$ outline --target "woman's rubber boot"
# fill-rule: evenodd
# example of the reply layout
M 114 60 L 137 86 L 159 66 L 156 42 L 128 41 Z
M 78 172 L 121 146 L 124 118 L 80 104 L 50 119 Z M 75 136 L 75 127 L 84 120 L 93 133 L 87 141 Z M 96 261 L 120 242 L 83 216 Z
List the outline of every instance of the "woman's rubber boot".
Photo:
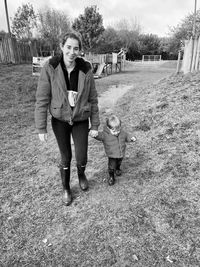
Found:
M 109 169 L 108 173 L 109 172 L 108 184 L 111 186 L 114 185 L 115 181 L 114 172 L 114 170 Z
M 72 201 L 72 197 L 70 187 L 70 167 L 60 167 L 61 178 L 62 180 L 63 189 L 63 193 L 62 200 L 64 205 L 68 206 L 70 205 Z
M 79 185 L 82 190 L 85 191 L 88 189 L 89 185 L 88 186 L 88 181 L 85 175 L 85 166 L 81 166 L 77 165 L 77 170 L 79 182 Z

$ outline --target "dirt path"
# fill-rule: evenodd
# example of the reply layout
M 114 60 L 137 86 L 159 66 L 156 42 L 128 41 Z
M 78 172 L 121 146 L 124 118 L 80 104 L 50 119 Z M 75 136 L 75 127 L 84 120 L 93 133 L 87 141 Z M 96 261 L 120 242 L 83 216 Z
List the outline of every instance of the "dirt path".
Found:
M 146 65 L 139 63 L 128 63 L 125 71 L 119 74 L 115 74 L 105 78 L 98 80 L 96 80 L 97 88 L 98 89 L 99 84 L 110 83 L 110 85 L 106 88 L 107 90 L 101 94 L 100 93 L 99 100 L 99 108 L 111 111 L 118 100 L 125 94 L 130 90 L 134 90 L 134 88 L 148 86 L 148 84 L 156 83 L 161 79 L 174 73 L 174 68 L 169 68 L 162 65 L 167 63 L 150 65 L 146 64 Z M 113 83 L 113 75 L 115 79 Z
M 102 109 L 107 109 L 111 110 L 115 105 L 118 100 L 119 99 L 129 90 L 133 88 L 133 86 L 131 85 L 121 85 L 119 86 L 112 86 L 108 88 L 108 91 L 104 92 L 99 98 L 99 108 Z

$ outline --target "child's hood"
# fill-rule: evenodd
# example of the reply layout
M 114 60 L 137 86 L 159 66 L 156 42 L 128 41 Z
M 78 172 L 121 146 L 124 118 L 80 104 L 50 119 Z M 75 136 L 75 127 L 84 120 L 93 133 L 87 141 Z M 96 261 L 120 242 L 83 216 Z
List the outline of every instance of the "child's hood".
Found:
M 104 125 L 103 130 L 103 132 L 108 134 L 112 135 L 107 125 Z M 123 128 L 122 127 L 119 134 L 123 134 L 121 133 L 124 132 Z
M 111 134 L 109 129 L 106 124 L 103 128 L 103 132 L 108 133 L 106 134 Z

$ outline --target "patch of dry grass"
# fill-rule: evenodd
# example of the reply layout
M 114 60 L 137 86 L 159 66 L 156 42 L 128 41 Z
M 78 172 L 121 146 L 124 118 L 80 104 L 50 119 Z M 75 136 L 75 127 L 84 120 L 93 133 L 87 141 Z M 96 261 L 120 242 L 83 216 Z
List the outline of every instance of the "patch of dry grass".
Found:
M 61 183 L 57 166 L 59 161 L 57 145 L 50 129 L 48 145 L 41 145 L 35 133 L 33 115 L 37 78 L 31 76 L 31 66 L 21 65 L 19 66 L 0 66 L 1 108 L 1 192 L 0 196 L 1 206 L 1 214 L 0 265 L 5 266 L 116 266 L 200 266 L 200 243 L 199 234 L 200 230 L 199 197 L 200 188 L 199 177 L 200 167 L 199 160 L 199 139 L 195 132 L 199 127 L 199 103 L 200 97 L 199 74 L 172 76 L 154 84 L 149 81 L 148 85 L 140 86 L 142 79 L 137 68 L 132 71 L 97 80 L 97 87 L 100 94 L 109 86 L 123 83 L 130 84 L 136 76 L 139 83 L 117 103 L 116 110 L 128 130 L 136 135 L 138 140 L 136 144 L 128 144 L 126 157 L 123 163 L 123 174 L 113 187 L 109 187 L 105 180 L 107 176 L 107 160 L 101 143 L 90 139 L 87 173 L 90 184 L 90 190 L 84 193 L 78 188 L 74 161 L 72 169 L 72 187 L 74 198 L 73 204 L 67 208 L 62 205 L 60 197 L 61 191 Z M 162 78 L 158 70 L 153 69 L 150 76 L 155 75 L 158 79 Z M 101 116 L 102 123 L 107 115 L 103 110 Z
M 123 100 L 126 104 L 124 113 L 123 103 L 118 106 L 117 110 L 124 119 L 124 122 L 136 133 L 138 140 L 135 153 L 142 154 L 142 163 L 136 166 L 135 170 L 130 172 L 130 177 L 134 176 L 134 181 L 143 186 L 140 195 L 142 202 L 142 206 L 146 212 L 147 216 L 153 227 L 149 232 L 152 247 L 156 246 L 157 262 L 158 266 L 165 266 L 166 263 L 162 262 L 161 258 L 166 259 L 168 253 L 170 259 L 175 262 L 175 266 L 198 266 L 200 263 L 199 253 L 200 243 L 199 235 L 200 229 L 199 218 L 200 220 L 199 206 L 200 208 L 199 194 L 200 184 L 199 179 L 200 165 L 199 146 L 200 142 L 196 130 L 199 129 L 199 116 L 200 82 L 199 73 L 184 75 L 172 76 L 159 82 L 158 84 L 139 89 L 133 93 L 129 92 Z M 135 159 L 128 158 L 125 165 L 127 169 Z M 154 237 L 159 238 L 160 242 L 157 243 Z

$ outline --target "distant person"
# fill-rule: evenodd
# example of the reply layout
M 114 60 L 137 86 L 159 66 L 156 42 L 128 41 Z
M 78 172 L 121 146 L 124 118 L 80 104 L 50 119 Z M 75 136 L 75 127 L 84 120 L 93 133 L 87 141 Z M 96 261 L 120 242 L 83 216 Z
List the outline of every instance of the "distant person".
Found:
M 120 176 L 122 173 L 121 168 L 121 164 L 125 155 L 126 146 L 126 142 L 134 142 L 136 141 L 136 137 L 132 137 L 122 128 L 121 121 L 116 115 L 110 115 L 106 120 L 106 124 L 103 129 L 103 131 L 98 132 L 98 135 L 94 138 L 100 141 L 102 141 L 104 146 L 105 152 L 108 158 L 108 175 L 109 173 L 108 184 L 112 186 L 115 182 L 115 175 Z
M 56 137 L 61 156 L 60 171 L 63 188 L 63 201 L 65 205 L 70 205 L 73 199 L 70 187 L 70 168 L 72 156 L 71 141 L 71 135 L 73 137 L 77 170 L 80 188 L 83 190 L 88 190 L 88 181 L 85 174 L 85 170 L 87 162 L 88 144 L 89 120 L 91 125 L 90 131 L 90 135 L 95 138 L 98 134 L 99 116 L 97 93 L 90 63 L 79 57 L 82 47 L 81 37 L 75 32 L 69 32 L 63 35 L 60 45 L 61 51 L 61 55 L 53 57 L 46 62 L 41 71 L 36 94 L 35 122 L 39 135 L 40 141 L 47 141 L 47 113 L 48 107 L 51 115 L 51 122 L 53 131 Z

